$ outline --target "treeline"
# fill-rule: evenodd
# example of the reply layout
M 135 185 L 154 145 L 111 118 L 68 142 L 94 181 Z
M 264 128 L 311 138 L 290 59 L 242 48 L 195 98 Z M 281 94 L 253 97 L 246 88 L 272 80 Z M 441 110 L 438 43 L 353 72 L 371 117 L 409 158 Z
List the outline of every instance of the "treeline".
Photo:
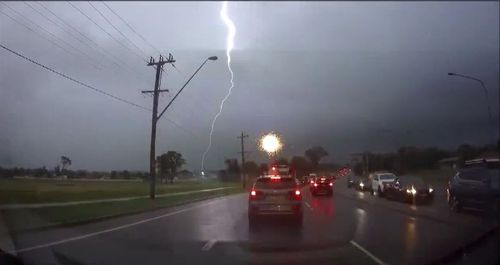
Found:
M 367 152 L 363 153 L 361 157 L 351 165 L 353 167 L 354 173 L 360 175 L 375 171 L 384 170 L 392 171 L 398 174 L 403 174 L 414 171 L 429 169 L 434 169 L 440 167 L 439 160 L 450 158 L 454 161 L 449 164 L 455 164 L 459 167 L 467 160 L 485 156 L 497 156 L 497 151 L 495 146 L 489 145 L 477 147 L 467 144 L 462 144 L 455 150 L 445 150 L 434 147 L 422 148 L 411 146 L 406 146 L 399 148 L 396 152 L 380 153 L 375 153 Z
M 322 172 L 333 171 L 339 168 L 340 165 L 333 163 L 321 163 L 321 159 L 329 155 L 327 151 L 321 146 L 315 146 L 306 150 L 303 156 L 292 156 L 291 159 L 284 157 L 277 158 L 276 162 L 279 164 L 289 165 L 291 170 L 295 173 L 296 176 L 302 176 L 314 172 Z M 223 181 L 236 181 L 240 180 L 242 167 L 239 163 L 237 159 L 227 159 L 225 162 L 226 168 L 218 172 L 219 179 Z M 248 177 L 256 177 L 268 172 L 269 164 L 265 163 L 258 164 L 253 161 L 246 161 L 242 168 Z
M 25 168 L 21 167 L 7 168 L 0 167 L 0 178 L 12 178 L 15 176 L 23 177 L 48 178 L 56 178 L 64 176 L 68 178 L 78 178 L 99 179 L 103 178 L 112 179 L 145 179 L 149 176 L 149 172 L 121 170 L 123 171 L 99 171 L 77 170 L 64 169 L 60 170 L 54 169 L 49 171 L 46 167 L 34 168 Z

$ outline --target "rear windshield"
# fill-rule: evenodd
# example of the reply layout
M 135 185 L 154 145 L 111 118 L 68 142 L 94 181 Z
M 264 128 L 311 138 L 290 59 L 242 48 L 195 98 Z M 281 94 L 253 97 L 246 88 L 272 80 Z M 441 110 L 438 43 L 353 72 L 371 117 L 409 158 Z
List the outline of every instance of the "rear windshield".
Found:
M 393 174 L 383 174 L 378 176 L 380 177 L 379 178 L 382 180 L 394 179 L 397 177 Z
M 425 185 L 424 181 L 420 178 L 411 176 L 404 176 L 399 179 L 400 184 L 405 186 L 410 185 L 415 185 L 420 186 Z
M 459 174 L 459 178 L 463 180 L 479 181 L 483 181 L 490 184 L 492 188 L 496 189 L 500 189 L 500 169 L 498 168 L 489 168 L 477 167 L 475 168 L 471 168 L 463 169 Z
M 255 184 L 255 188 L 262 189 L 289 189 L 294 188 L 296 187 L 296 183 L 294 179 L 292 178 L 270 179 L 272 178 L 262 178 L 257 180 Z

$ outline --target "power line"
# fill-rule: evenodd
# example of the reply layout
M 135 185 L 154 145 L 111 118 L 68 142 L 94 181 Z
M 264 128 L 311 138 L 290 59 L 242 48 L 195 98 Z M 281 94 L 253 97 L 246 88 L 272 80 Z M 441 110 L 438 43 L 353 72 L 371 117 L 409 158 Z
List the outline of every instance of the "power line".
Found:
M 102 27 L 86 14 L 79 8 L 72 4 L 72 3 L 68 1 L 66 2 L 70 5 L 89 20 L 95 25 L 102 31 L 105 33 L 116 42 L 126 49 L 132 52 L 132 53 L 140 58 L 142 59 L 140 60 L 146 61 L 141 56 L 127 46 L 122 43 L 122 42 L 118 40 L 114 37 L 107 31 Z
M 0 43 L 0 47 L 22 58 L 27 61 L 32 63 L 42 68 L 60 76 L 76 83 L 80 85 L 93 90 L 99 93 L 107 96 L 122 102 L 133 106 L 147 111 L 151 111 L 151 109 L 145 107 L 137 104 L 104 91 L 99 89 L 80 81 L 73 78 L 63 73 L 57 71 L 36 61 L 21 54 L 7 47 Z M 182 126 L 171 119 L 166 118 L 164 119 L 181 129 L 199 138 L 201 138 L 193 132 Z M 3 13 L 1 9 L 0 12 Z
M 94 9 L 94 10 L 98 12 L 101 17 L 118 32 L 123 37 L 128 41 L 137 49 L 141 52 L 143 53 L 143 55 L 147 57 L 147 54 L 139 47 L 133 42 L 115 26 L 114 25 L 110 20 L 108 20 L 104 14 L 90 2 L 87 3 Z
M 48 38 L 40 33 L 27 26 L 21 22 L 17 20 L 9 15 L 5 13 L 0 9 L 0 13 L 1 13 L 9 18 L 20 25 L 24 27 L 30 31 L 37 34 L 41 37 L 53 44 L 55 46 L 59 48 L 64 51 L 70 55 L 74 56 L 74 54 L 73 54 L 57 43 Z
M 109 53 L 100 45 L 91 38 L 87 36 L 76 28 L 71 25 L 61 18 L 47 7 L 42 4 L 42 3 L 38 2 L 37 3 L 59 20 L 67 26 L 78 33 L 83 37 L 89 41 L 101 50 L 104 55 L 106 55 L 110 58 L 116 60 L 114 61 L 112 60 L 114 64 L 115 65 L 125 70 L 127 70 L 131 72 L 132 73 L 137 74 L 139 73 L 126 63 L 113 55 L 113 54 Z M 127 65 L 128 67 L 126 68 L 121 65 Z M 115 61 L 119 62 L 120 64 L 116 63 Z M 141 77 L 145 78 L 147 77 L 143 76 Z M 146 81 L 142 79 L 141 79 L 141 81 Z M 149 81 L 149 76 L 148 79 Z
M 60 42 L 66 44 L 64 45 L 68 46 L 84 55 L 88 60 L 92 60 L 88 62 L 95 68 L 99 70 L 101 70 L 100 67 L 91 62 L 93 60 L 90 56 L 85 53 L 84 53 L 70 44 L 61 39 L 51 32 L 47 30 L 31 20 L 26 17 L 18 12 L 18 11 L 14 9 L 8 5 L 2 2 L 0 2 L 2 4 L 15 13 L 19 16 L 23 18 L 27 21 L 31 23 L 44 31 L 50 35 L 55 39 Z
M 92 49 L 93 49 L 92 47 L 85 42 L 75 37 L 72 32 L 68 31 L 57 23 L 55 22 L 37 9 L 35 8 L 30 4 L 26 2 L 22 2 L 26 5 L 41 16 L 43 17 L 47 20 L 61 29 L 65 32 L 70 35 L 75 39 L 81 43 Z M 99 63 L 102 63 L 100 60 Z
M 147 108 L 132 102 L 111 94 L 80 81 L 73 78 L 65 74 L 55 70 L 38 62 L 19 53 L 7 47 L 0 43 L 0 47 L 22 58 L 27 61 L 32 63 L 42 68 L 60 76 L 80 85 L 90 89 L 95 90 L 94 91 L 112 98 L 127 104 L 140 108 L 144 110 L 150 111 L 151 110 Z
M 154 49 L 159 53 L 161 53 L 162 52 L 153 45 L 144 37 L 138 32 L 124 19 L 118 14 L 110 7 L 104 2 L 101 3 L 106 6 L 108 10 L 109 10 L 123 22 L 128 28 L 138 36 L 151 47 Z

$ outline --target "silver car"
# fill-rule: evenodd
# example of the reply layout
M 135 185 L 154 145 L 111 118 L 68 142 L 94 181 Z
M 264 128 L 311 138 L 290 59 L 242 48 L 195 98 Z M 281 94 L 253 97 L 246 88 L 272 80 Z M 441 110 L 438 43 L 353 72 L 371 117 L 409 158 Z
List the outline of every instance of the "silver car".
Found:
M 272 215 L 291 216 L 298 224 L 302 224 L 303 211 L 302 210 L 302 193 L 298 182 L 293 177 L 283 176 L 265 176 L 257 179 L 252 188 L 249 195 L 248 212 L 249 223 L 251 226 L 255 224 L 257 218 Z

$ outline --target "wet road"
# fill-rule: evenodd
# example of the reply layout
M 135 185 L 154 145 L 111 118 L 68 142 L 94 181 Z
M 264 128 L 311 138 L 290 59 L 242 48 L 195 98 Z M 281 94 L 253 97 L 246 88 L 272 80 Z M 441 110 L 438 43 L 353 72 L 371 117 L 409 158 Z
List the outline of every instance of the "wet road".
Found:
M 435 201 L 430 205 L 417 206 L 391 201 L 346 188 L 344 179 L 336 183 L 333 197 L 311 197 L 308 190 L 304 188 L 304 221 L 302 229 L 288 224 L 287 220 L 275 219 L 260 223 L 255 230 L 249 230 L 247 216 L 247 194 L 235 195 L 163 210 L 129 216 L 80 226 L 19 234 L 13 240 L 19 255 L 29 264 L 216 264 L 426 264 L 476 238 L 494 225 L 475 214 L 454 214 L 449 211 L 445 202 L 444 190 L 437 188 Z M 493 264 L 498 261 L 498 252 L 485 250 L 480 259 L 470 264 Z

